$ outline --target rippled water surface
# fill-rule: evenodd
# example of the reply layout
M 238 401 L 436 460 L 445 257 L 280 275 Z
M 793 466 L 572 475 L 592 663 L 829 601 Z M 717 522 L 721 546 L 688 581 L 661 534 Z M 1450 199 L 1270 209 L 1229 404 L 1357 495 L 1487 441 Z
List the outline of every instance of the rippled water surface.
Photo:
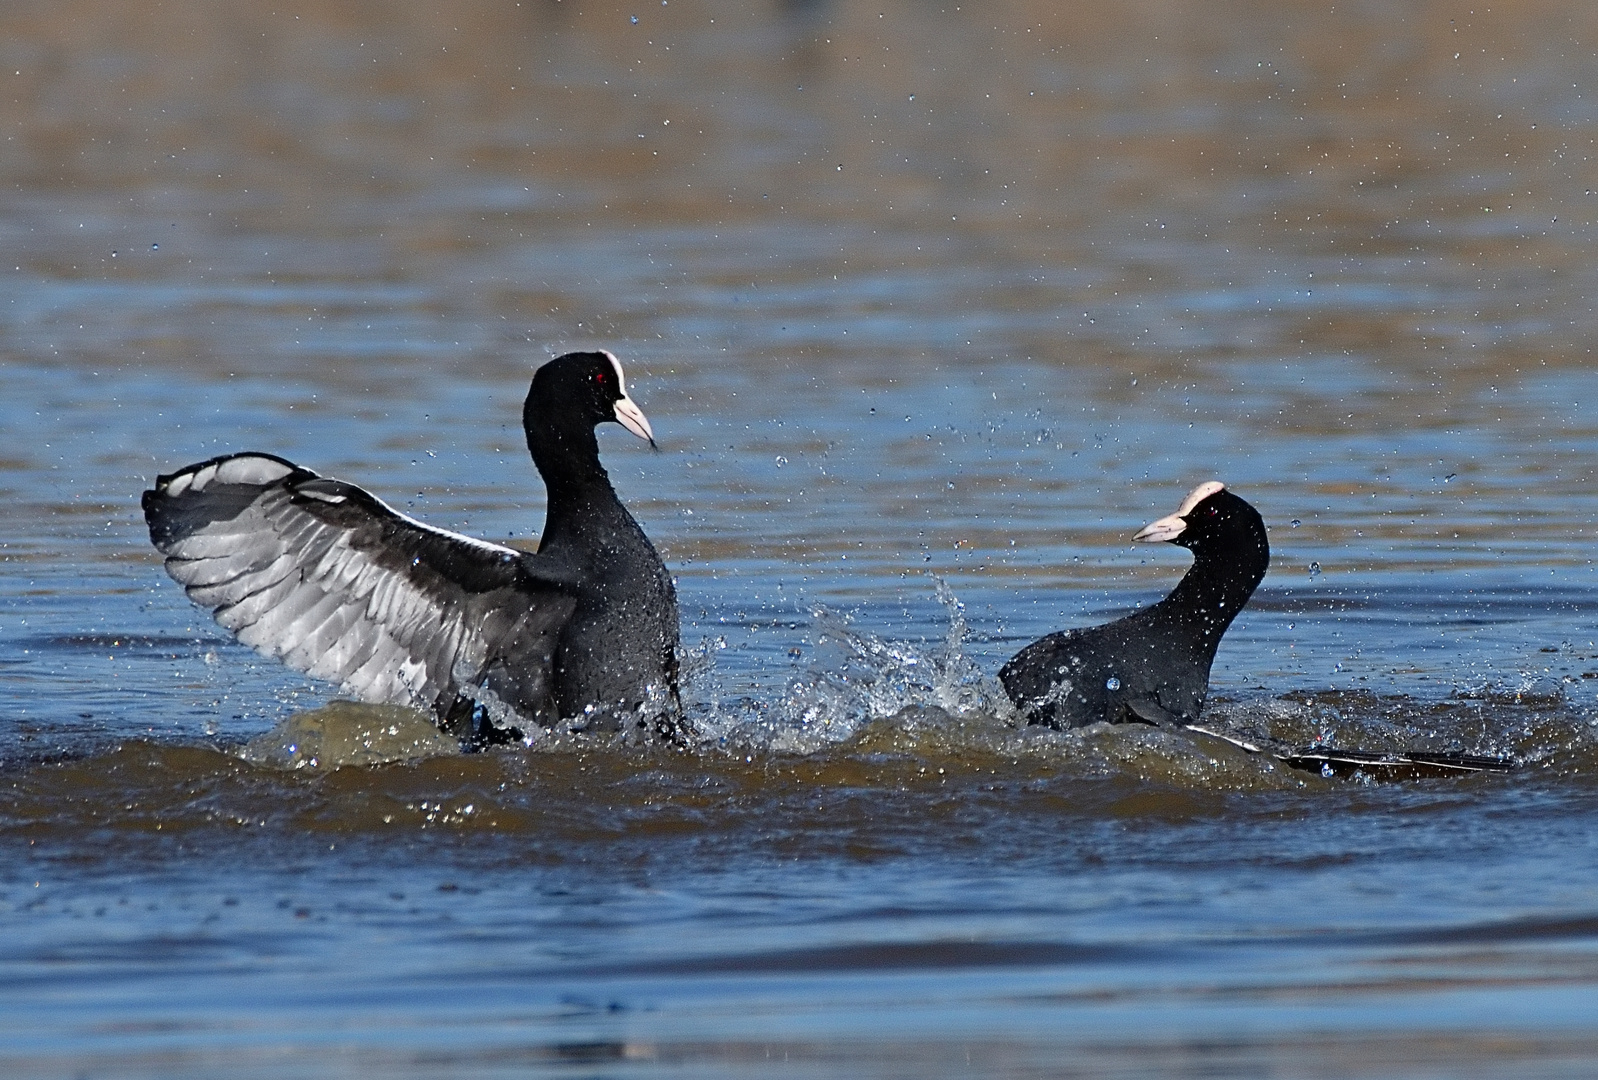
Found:
M 749 7 L 706 0 L 122 5 L 13 3 L 0 36 L 0 561 L 0 1072 L 32 1076 L 1589 1076 L 1598 1059 L 1598 580 L 1593 569 L 1598 413 L 1594 341 L 1598 8 L 1550 2 L 944 4 L 815 0 Z M 526 752 L 459 755 L 406 714 L 354 709 L 231 641 L 165 577 L 141 525 L 137 495 L 157 472 L 228 450 L 266 449 L 359 484 L 431 523 L 496 539 L 535 540 L 543 501 L 518 425 L 530 370 L 558 350 L 599 344 L 620 354 L 662 452 L 606 429 L 600 445 L 618 488 L 677 574 L 699 744 L 685 752 L 555 737 Z M 1024 642 L 1158 598 L 1188 565 L 1185 552 L 1127 541 L 1212 476 L 1256 503 L 1271 529 L 1273 570 L 1220 649 L 1206 724 L 1237 739 L 1513 756 L 1515 772 L 1411 781 L 1322 778 L 1203 734 L 1117 727 L 1058 733 L 1017 729 L 992 675 Z

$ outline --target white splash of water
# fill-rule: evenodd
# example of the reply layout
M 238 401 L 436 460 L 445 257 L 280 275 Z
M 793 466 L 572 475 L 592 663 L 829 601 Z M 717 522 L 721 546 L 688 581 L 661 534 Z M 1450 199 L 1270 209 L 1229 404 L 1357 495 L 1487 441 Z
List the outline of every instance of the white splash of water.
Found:
M 967 629 L 963 605 L 943 581 L 936 580 L 937 597 L 948 612 L 948 628 L 941 642 L 917 643 L 883 638 L 853 626 L 848 618 L 818 607 L 810 612 L 817 635 L 810 668 L 791 681 L 775 700 L 724 700 L 714 677 L 714 654 L 726 645 L 718 640 L 700 645 L 684 663 L 685 685 L 689 685 L 696 700 L 695 721 L 706 743 L 740 749 L 785 753 L 810 753 L 851 738 L 865 725 L 913 710 L 934 710 L 957 720 L 979 720 L 996 728 L 1011 729 L 1022 721 L 996 678 L 984 674 L 964 652 Z

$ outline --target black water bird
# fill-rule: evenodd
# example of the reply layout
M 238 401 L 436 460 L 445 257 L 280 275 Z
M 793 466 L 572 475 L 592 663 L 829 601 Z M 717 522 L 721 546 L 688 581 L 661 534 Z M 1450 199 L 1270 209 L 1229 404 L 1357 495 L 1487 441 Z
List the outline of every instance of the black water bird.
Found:
M 613 421 L 655 445 L 648 421 L 626 392 L 621 364 L 609 351 L 565 353 L 536 371 L 522 412 L 527 444 L 548 491 L 546 522 L 536 554 L 431 527 L 397 512 L 366 491 L 265 453 L 220 456 L 159 477 L 142 502 L 152 542 L 166 557 L 166 571 L 244 643 L 363 702 L 407 704 L 434 712 L 442 729 L 472 741 L 507 742 L 528 724 L 546 727 L 562 721 L 608 730 L 636 724 L 672 738 L 681 734 L 678 668 L 679 618 L 673 582 L 654 547 L 618 498 L 598 455 L 596 425 Z
M 999 673 L 1006 692 L 1032 723 L 1067 729 L 1100 721 L 1182 725 L 1196 722 L 1205 701 L 1212 662 L 1222 636 L 1265 575 L 1270 557 L 1264 522 L 1254 508 L 1215 480 L 1196 486 L 1174 514 L 1149 524 L 1132 538 L 1140 542 L 1172 542 L 1193 551 L 1194 564 L 1172 592 L 1157 604 L 1105 625 L 1057 632 L 1035 641 L 1012 658 Z

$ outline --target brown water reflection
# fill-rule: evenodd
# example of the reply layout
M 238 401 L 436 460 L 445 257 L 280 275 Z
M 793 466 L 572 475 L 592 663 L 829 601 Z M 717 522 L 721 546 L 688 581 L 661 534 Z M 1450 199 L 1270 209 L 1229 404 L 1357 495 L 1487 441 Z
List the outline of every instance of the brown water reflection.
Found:
M 2 57 L 9 72 L 0 115 L 11 135 L 0 173 L 14 188 L 12 222 L 32 271 L 83 279 L 148 274 L 150 244 L 197 229 L 205 243 L 185 248 L 184 274 L 231 280 L 404 282 L 437 274 L 441 262 L 513 250 L 538 230 L 746 227 L 795 219 L 827 224 L 828 242 L 768 253 L 761 273 L 775 282 L 813 281 L 824 264 L 846 281 L 889 267 L 904 275 L 956 261 L 973 269 L 966 307 L 1029 307 L 1064 290 L 1117 329 L 1077 320 L 1024 338 L 1028 353 L 1078 363 L 1083 346 L 1204 377 L 1191 357 L 1243 345 L 1223 324 L 1330 289 L 1354 266 L 1396 280 L 1376 311 L 1319 311 L 1273 320 L 1277 349 L 1298 357 L 1374 349 L 1426 390 L 1446 371 L 1451 394 L 1528 362 L 1581 362 L 1557 313 L 1585 277 L 1594 169 L 1583 133 L 1594 121 L 1583 93 L 1598 15 L 1569 3 L 1339 5 L 1223 3 L 804 5 L 782 9 L 561 2 L 422 4 L 45 4 L 13 6 Z M 491 265 L 447 299 L 550 333 L 640 335 L 673 307 L 670 286 L 743 286 L 746 237 L 709 235 L 703 247 L 727 249 L 738 269 L 660 267 L 649 296 L 577 297 L 562 273 Z M 889 312 L 892 298 L 856 295 L 860 316 Z M 1204 292 L 1136 315 L 1141 297 Z

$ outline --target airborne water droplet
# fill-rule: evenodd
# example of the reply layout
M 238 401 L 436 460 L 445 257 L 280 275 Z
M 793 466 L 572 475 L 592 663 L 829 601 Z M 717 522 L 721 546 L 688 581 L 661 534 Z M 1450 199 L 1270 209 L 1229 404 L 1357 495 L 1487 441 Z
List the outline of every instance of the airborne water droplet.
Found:
M 1117 677 L 1111 676 L 1106 681 L 1105 686 L 1108 691 L 1115 691 L 1119 690 L 1121 686 L 1121 682 Z

